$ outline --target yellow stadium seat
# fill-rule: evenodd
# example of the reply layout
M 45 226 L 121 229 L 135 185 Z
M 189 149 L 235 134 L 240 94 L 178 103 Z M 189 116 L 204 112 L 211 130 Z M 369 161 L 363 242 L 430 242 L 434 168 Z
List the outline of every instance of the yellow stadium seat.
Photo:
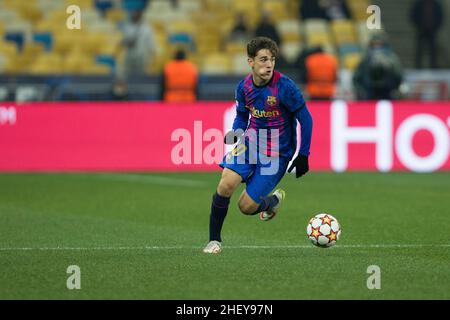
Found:
M 4 55 L 4 56 L 11 57 L 17 55 L 18 51 L 17 46 L 13 43 L 8 41 L 4 41 L 0 40 L 0 53 Z
M 262 4 L 262 9 L 269 12 L 270 13 L 273 20 L 273 21 L 278 22 L 285 19 L 289 18 L 289 15 L 287 9 L 286 4 L 284 1 L 274 0 L 270 0 L 268 1 L 264 1 Z
M 277 25 L 277 29 L 279 32 L 283 43 L 288 42 L 301 42 L 303 37 L 302 34 L 301 29 L 301 25 L 298 19 L 285 19 L 280 21 L 279 21 Z
M 207 74 L 221 74 L 228 73 L 232 70 L 231 69 L 230 57 L 226 54 L 214 53 L 216 54 L 212 54 L 206 55 L 202 63 L 201 68 L 202 72 L 203 72 Z
M 31 42 L 25 44 L 20 55 L 19 56 L 24 66 L 27 66 L 34 61 L 42 54 L 44 53 L 44 45 L 41 43 L 35 43 Z
M 87 9 L 92 8 L 94 7 L 94 3 L 93 0 L 66 0 L 66 6 L 64 7 L 67 7 L 71 5 L 76 5 L 80 7 L 82 9 Z
M 176 33 L 180 32 L 192 34 L 195 32 L 195 26 L 192 20 L 183 20 L 181 21 L 175 21 L 167 26 L 167 32 L 172 33 Z
M 297 41 L 293 41 L 295 42 L 283 42 L 283 43 L 280 49 L 283 56 L 288 62 L 293 63 L 298 57 L 302 49 L 302 43 Z
M 91 55 L 80 52 L 77 48 L 65 56 L 63 63 L 63 71 L 69 73 L 78 74 L 83 73 L 86 68 L 94 63 L 95 58 Z
M 106 12 L 106 18 L 110 21 L 114 23 L 117 23 L 126 19 L 126 14 L 124 10 L 117 8 L 112 8 Z
M 232 56 L 231 61 L 232 65 L 231 67 L 231 71 L 233 74 L 237 74 L 242 75 L 250 73 L 251 70 L 249 64 L 248 66 L 248 61 L 246 55 L 240 54 L 236 54 Z
M 360 53 L 352 53 L 345 55 L 343 58 L 343 65 L 345 69 L 353 70 L 357 67 L 360 62 L 362 57 Z
M 307 42 L 309 46 L 314 46 L 321 45 L 325 46 L 332 45 L 332 43 L 330 35 L 327 33 L 312 33 L 307 35 Z
M 29 71 L 32 74 L 60 74 L 63 70 L 63 60 L 60 54 L 52 53 L 44 53 L 39 56 L 30 66 Z
M 154 0 L 149 2 L 148 11 L 153 12 L 162 13 L 166 13 L 174 10 L 171 1 L 163 0 Z
M 351 43 L 356 43 L 357 41 L 355 32 L 355 28 L 353 22 L 350 20 L 338 20 L 331 22 L 331 28 L 336 44 L 339 45 Z
M 328 22 L 326 20 L 322 19 L 307 19 L 303 24 L 304 29 L 307 34 L 315 32 L 319 32 L 324 33 L 329 32 Z
M 183 12 L 188 13 L 201 11 L 203 8 L 202 0 L 182 0 L 184 1 L 179 1 L 177 9 Z
M 17 1 L 16 10 L 24 19 L 34 24 L 39 21 L 43 18 L 43 13 L 37 5 L 37 2 L 29 1 Z
M 367 8 L 368 8 L 370 4 L 368 0 L 348 0 L 347 3 L 351 12 L 353 18 L 357 21 L 363 21 L 367 19 L 369 15 L 367 12 Z
M 225 49 L 226 53 L 232 55 L 236 54 L 240 54 L 245 57 L 246 55 L 246 43 L 242 42 L 232 41 L 227 43 L 226 42 Z
M 16 74 L 20 73 L 21 69 L 25 67 L 23 64 L 23 63 L 19 57 L 15 56 L 10 56 L 7 60 L 7 62 L 5 66 L 4 67 L 4 72 L 10 74 Z
M 206 53 L 211 53 L 218 52 L 220 49 L 221 43 L 221 39 L 218 37 L 214 35 L 204 34 L 197 36 L 196 43 L 196 47 L 198 52 L 203 54 Z

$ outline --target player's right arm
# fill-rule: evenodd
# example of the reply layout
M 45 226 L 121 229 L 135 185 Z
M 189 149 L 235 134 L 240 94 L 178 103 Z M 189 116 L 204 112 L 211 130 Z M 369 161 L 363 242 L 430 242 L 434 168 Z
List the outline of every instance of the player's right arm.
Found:
M 234 120 L 232 130 L 227 133 L 224 140 L 225 144 L 233 144 L 237 142 L 247 128 L 248 124 L 249 116 L 249 111 L 247 107 L 246 109 L 244 94 L 242 89 L 242 85 L 243 81 L 237 86 L 235 95 L 236 103 L 236 116 Z

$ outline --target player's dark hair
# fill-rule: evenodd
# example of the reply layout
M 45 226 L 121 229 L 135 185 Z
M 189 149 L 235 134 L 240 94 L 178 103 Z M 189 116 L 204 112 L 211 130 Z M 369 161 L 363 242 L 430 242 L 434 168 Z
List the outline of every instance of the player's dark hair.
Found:
M 263 49 L 267 49 L 271 52 L 274 57 L 278 57 L 279 49 L 276 43 L 276 42 L 269 38 L 265 37 L 257 37 L 253 39 L 247 44 L 247 54 L 249 58 L 254 58 L 257 54 L 259 50 Z

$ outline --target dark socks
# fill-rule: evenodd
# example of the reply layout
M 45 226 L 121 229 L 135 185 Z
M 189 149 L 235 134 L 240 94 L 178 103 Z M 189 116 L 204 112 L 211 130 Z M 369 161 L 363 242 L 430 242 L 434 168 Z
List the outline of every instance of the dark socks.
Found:
M 278 198 L 274 195 L 270 195 L 272 196 L 265 197 L 260 204 L 256 212 L 252 214 L 256 214 L 259 213 L 263 211 L 269 211 L 279 203 Z
M 210 220 L 210 241 L 215 240 L 221 242 L 221 231 L 224 220 L 227 214 L 230 198 L 221 196 L 216 192 L 213 196 L 212 200 Z

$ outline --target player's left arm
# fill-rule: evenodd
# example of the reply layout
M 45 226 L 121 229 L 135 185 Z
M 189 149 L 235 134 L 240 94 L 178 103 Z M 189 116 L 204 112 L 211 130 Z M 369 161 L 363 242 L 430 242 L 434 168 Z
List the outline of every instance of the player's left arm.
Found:
M 296 177 L 298 178 L 305 174 L 309 171 L 309 158 L 311 141 L 312 131 L 313 122 L 312 117 L 305 103 L 295 114 L 296 119 L 300 122 L 301 128 L 301 142 L 299 151 L 288 170 L 288 173 L 292 171 L 295 166 L 296 169 Z
M 285 104 L 289 110 L 295 115 L 301 126 L 301 142 L 299 151 L 288 170 L 289 173 L 296 167 L 296 177 L 298 178 L 309 172 L 309 158 L 313 124 L 313 120 L 302 94 L 298 88 L 292 80 L 286 78 L 285 89 Z

